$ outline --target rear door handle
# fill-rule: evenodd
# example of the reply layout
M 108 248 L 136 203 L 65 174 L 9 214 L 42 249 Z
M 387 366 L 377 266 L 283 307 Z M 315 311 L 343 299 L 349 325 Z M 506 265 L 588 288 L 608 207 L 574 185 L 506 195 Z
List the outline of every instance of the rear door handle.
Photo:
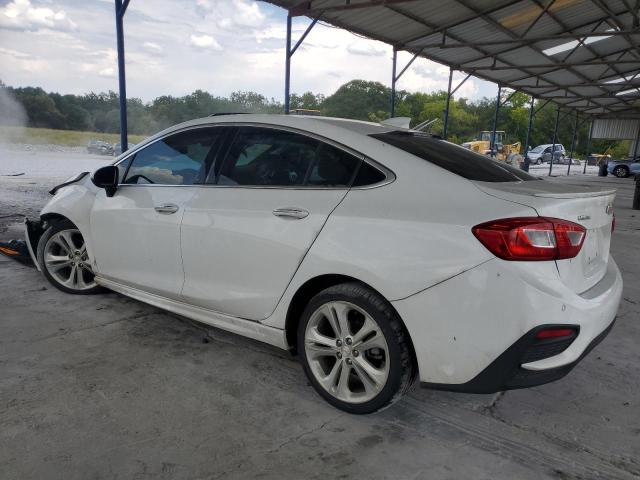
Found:
M 301 219 L 306 218 L 310 213 L 306 210 L 301 208 L 293 207 L 283 207 L 281 208 L 277 208 L 272 211 L 273 215 L 280 217 L 290 218 L 297 219 Z
M 155 211 L 162 214 L 171 214 L 175 213 L 179 210 L 179 206 L 174 204 L 166 203 L 168 204 L 164 204 L 157 206 L 154 207 Z

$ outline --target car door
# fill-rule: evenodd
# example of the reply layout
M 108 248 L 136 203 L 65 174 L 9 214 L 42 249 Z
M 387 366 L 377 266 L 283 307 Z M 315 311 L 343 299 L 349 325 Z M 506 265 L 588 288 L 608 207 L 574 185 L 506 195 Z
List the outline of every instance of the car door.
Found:
M 155 141 L 136 152 L 118 166 L 123 179 L 113 197 L 108 197 L 101 190 L 96 197 L 90 217 L 93 249 L 99 276 L 117 282 L 170 298 L 178 298 L 184 281 L 180 248 L 180 224 L 184 211 L 184 207 L 194 193 L 193 186 L 204 182 L 212 156 L 220 138 L 221 130 L 213 128 L 195 128 L 172 134 Z
M 253 320 L 262 320 L 272 313 L 299 265 L 332 211 L 343 199 L 362 160 L 361 156 L 307 135 L 286 129 L 252 126 L 244 126 L 235 130 L 225 152 L 221 152 L 208 178 L 209 185 L 198 187 L 186 207 L 182 222 L 181 239 L 185 281 L 182 293 L 184 301 L 230 315 Z

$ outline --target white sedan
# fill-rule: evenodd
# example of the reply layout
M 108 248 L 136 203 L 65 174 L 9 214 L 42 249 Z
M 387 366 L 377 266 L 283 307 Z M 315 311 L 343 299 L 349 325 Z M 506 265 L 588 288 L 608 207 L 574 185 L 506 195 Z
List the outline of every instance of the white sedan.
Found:
M 196 120 L 170 128 L 135 146 L 112 164 L 59 185 L 38 221 L 27 223 L 28 242 L 41 271 L 52 284 L 66 293 L 88 294 L 106 288 L 190 318 L 296 352 L 313 387 L 331 404 L 350 413 L 369 413 L 388 406 L 409 389 L 416 379 L 431 388 L 484 393 L 542 384 L 562 377 L 611 329 L 621 296 L 622 278 L 609 250 L 614 221 L 612 206 L 615 192 L 546 182 L 428 134 L 389 125 L 330 118 L 271 115 L 229 115 Z

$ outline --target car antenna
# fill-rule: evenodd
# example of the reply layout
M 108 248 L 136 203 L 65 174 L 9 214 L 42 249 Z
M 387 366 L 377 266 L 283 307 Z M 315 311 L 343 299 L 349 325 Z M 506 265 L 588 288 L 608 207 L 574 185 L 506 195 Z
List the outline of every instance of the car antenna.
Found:
M 430 127 L 433 123 L 437 121 L 437 118 L 433 118 L 435 119 L 428 120 L 421 123 L 414 127 L 413 130 L 418 131 L 423 131 L 428 127 Z

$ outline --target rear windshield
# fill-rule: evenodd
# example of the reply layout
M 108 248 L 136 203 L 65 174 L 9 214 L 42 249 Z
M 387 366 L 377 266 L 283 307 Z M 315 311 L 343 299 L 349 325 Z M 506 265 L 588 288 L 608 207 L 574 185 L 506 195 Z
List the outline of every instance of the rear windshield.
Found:
M 504 163 L 492 160 L 488 157 L 430 135 L 416 132 L 409 132 L 395 131 L 369 135 L 375 138 L 432 163 L 453 173 L 473 181 L 494 182 L 508 182 L 536 180 L 537 178 Z

